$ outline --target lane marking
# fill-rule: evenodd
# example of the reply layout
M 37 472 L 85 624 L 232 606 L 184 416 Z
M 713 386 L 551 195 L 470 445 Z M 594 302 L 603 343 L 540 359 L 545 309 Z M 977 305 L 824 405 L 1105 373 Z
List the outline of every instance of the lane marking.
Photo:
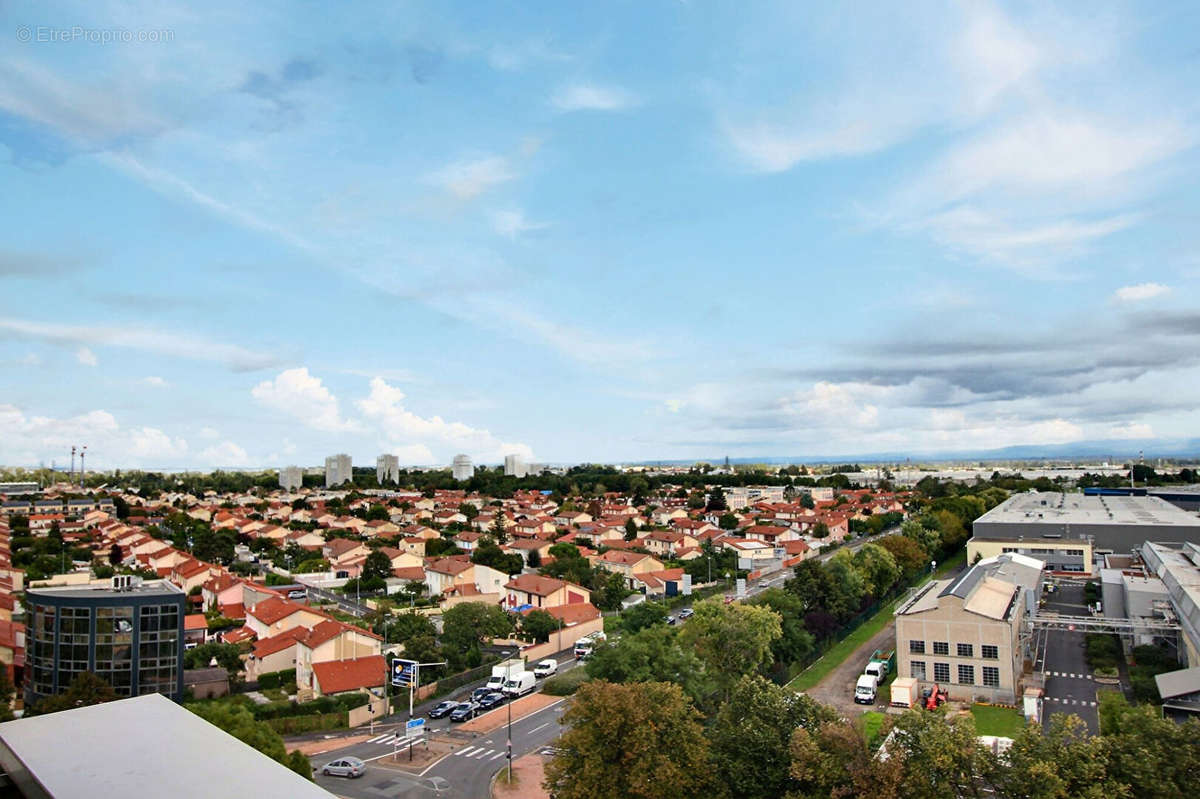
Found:
M 482 759 L 496 750 L 491 749 L 487 749 L 485 750 L 480 750 L 477 754 L 471 755 L 471 759 Z
M 457 756 L 468 756 L 468 754 L 477 751 L 480 747 L 471 747 L 464 749 L 460 750 L 454 753 Z
M 546 727 L 550 725 L 550 722 L 546 722 L 531 730 L 525 734 L 531 735 Z

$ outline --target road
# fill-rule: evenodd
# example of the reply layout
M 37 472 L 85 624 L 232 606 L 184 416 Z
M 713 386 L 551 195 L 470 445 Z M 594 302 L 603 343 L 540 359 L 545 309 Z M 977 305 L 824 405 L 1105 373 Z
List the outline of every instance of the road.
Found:
M 1073 713 L 1083 720 L 1092 734 L 1098 734 L 1099 730 L 1096 692 L 1097 686 L 1087 664 L 1084 633 L 1079 631 L 1041 630 L 1035 644 L 1035 670 L 1041 670 L 1045 673 L 1043 716 L 1043 724 L 1048 728 L 1051 716 L 1057 713 Z M 1082 584 L 1061 581 L 1055 592 L 1047 596 L 1045 610 L 1067 615 L 1086 616 L 1088 612 L 1084 601 Z
M 328 602 L 334 603 L 340 611 L 359 617 L 371 613 L 371 609 L 364 604 L 357 603 L 354 599 L 341 594 L 305 584 L 309 601 Z

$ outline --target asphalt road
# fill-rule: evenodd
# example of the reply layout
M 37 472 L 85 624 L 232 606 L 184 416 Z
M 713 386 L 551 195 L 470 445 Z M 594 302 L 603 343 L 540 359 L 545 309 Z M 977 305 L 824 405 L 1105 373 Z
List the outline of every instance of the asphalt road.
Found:
M 1060 713 L 1074 713 L 1083 720 L 1092 734 L 1099 734 L 1098 715 L 1096 693 L 1097 685 L 1093 680 L 1086 658 L 1085 635 L 1082 631 L 1042 630 L 1036 642 L 1035 669 L 1043 669 L 1045 676 L 1045 695 L 1043 707 L 1043 725 L 1048 728 L 1051 716 Z M 1068 615 L 1089 616 L 1084 600 L 1082 584 L 1060 582 L 1055 592 L 1047 595 L 1046 610 Z

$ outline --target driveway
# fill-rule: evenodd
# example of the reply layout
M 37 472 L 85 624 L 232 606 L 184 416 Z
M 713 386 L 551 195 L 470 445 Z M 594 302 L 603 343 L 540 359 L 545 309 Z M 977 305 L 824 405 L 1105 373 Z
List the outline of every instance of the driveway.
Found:
M 1041 630 L 1037 642 L 1038 650 L 1036 667 L 1041 667 L 1045 676 L 1045 696 L 1043 708 L 1043 724 L 1048 728 L 1051 716 L 1060 713 L 1075 714 L 1083 720 L 1092 734 L 1099 733 L 1096 687 L 1086 659 L 1085 636 L 1082 631 Z M 1067 615 L 1080 616 L 1090 615 L 1084 601 L 1082 584 L 1071 582 L 1060 582 L 1056 591 L 1048 595 L 1045 610 Z
M 846 718 L 853 718 L 868 710 L 883 710 L 887 708 L 889 691 L 886 687 L 877 694 L 877 701 L 874 707 L 855 703 L 853 697 L 857 681 L 875 650 L 880 649 L 889 650 L 895 648 L 895 624 L 890 624 L 861 646 L 836 668 L 818 685 L 806 692 L 813 699 L 833 707 Z

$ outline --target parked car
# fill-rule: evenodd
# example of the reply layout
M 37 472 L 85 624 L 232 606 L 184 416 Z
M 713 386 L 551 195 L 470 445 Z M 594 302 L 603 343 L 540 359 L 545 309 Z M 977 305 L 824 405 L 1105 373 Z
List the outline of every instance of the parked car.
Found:
M 679 612 L 678 616 L 680 620 L 686 620 L 694 615 L 694 610 L 691 608 L 684 608 Z
M 456 708 L 450 713 L 450 722 L 462 722 L 473 718 L 478 714 L 479 706 L 473 702 L 464 702 L 458 704 Z
M 353 778 L 361 777 L 366 772 L 366 766 L 365 762 L 355 757 L 345 757 L 326 764 L 321 768 L 321 773 L 326 776 L 339 776 Z
M 440 703 L 430 710 L 427 715 L 432 719 L 438 719 L 447 715 L 457 708 L 458 702 L 447 700 Z
M 479 710 L 489 710 L 499 706 L 507 700 L 507 696 L 501 692 L 492 692 L 478 701 Z
M 474 690 L 472 693 L 469 701 L 477 703 L 494 692 L 500 689 L 481 687 Z
M 675 625 L 677 621 L 676 617 L 673 615 L 668 615 L 666 619 L 666 625 Z
M 558 664 L 556 660 L 552 659 L 545 659 L 538 662 L 534 669 L 534 674 L 536 678 L 544 678 L 556 673 L 558 668 Z
M 301 600 L 307 598 L 307 591 L 304 589 L 295 589 L 288 592 L 287 598 L 291 600 Z

